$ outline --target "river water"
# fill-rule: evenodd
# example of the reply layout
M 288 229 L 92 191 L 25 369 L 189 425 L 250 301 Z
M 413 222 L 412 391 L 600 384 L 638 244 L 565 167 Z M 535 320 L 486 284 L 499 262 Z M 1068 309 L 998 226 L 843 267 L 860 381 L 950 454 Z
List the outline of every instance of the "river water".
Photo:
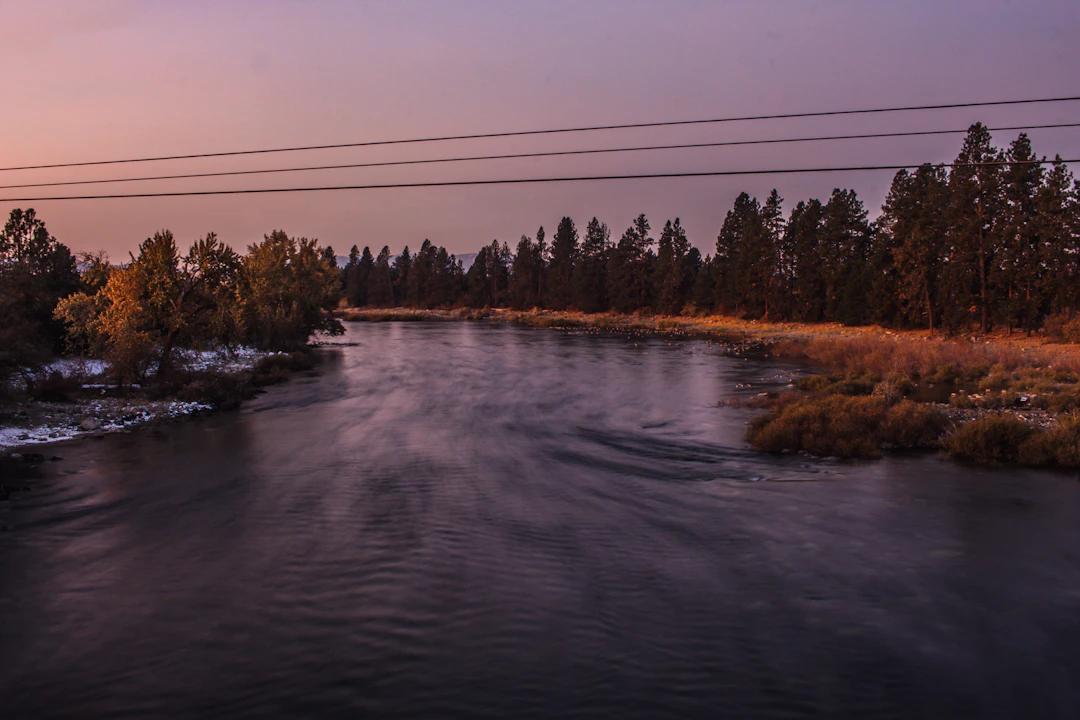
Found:
M 0 704 L 2 717 L 491 717 L 1077 717 L 1080 713 L 1080 483 L 1069 474 L 973 470 L 929 455 L 854 464 L 752 453 L 741 439 L 750 410 L 722 405 L 721 400 L 784 385 L 792 367 L 727 357 L 712 343 L 583 334 L 480 323 L 352 324 L 342 347 L 326 349 L 319 373 L 278 386 L 234 412 L 57 446 L 44 476 L 0 513 Z

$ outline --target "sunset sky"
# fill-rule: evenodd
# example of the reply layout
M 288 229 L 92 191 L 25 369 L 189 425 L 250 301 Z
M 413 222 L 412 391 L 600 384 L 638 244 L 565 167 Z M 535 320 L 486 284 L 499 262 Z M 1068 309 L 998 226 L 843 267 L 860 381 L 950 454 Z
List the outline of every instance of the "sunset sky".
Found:
M 59 3 L 0 0 L 0 54 L 6 101 L 0 116 L 0 166 L 445 134 L 766 113 L 1080 94 L 1080 3 L 1073 1 L 737 2 L 126 2 L 117 0 Z M 569 214 L 581 225 L 596 214 L 618 235 L 636 213 L 645 212 L 658 228 L 666 217 L 681 216 L 695 244 L 708 250 L 733 199 L 741 189 L 762 196 L 775 185 L 790 205 L 841 185 L 855 188 L 875 214 L 892 173 L 649 180 L 599 183 L 32 203 L 57 237 L 77 251 L 104 249 L 117 259 L 158 228 L 172 228 L 184 245 L 210 230 L 238 249 L 274 228 L 318 238 L 344 254 L 350 244 L 415 248 L 426 236 L 456 252 L 471 252 L 494 237 L 510 243 Z M 955 157 L 962 136 L 947 136 L 363 169 L 30 190 L 0 190 L 2 196 L 101 191 L 200 189 L 536 176 L 942 161 Z M 991 125 L 1080 121 L 1080 102 L 1051 105 L 653 129 L 50 170 L 0 173 L 0 184 L 450 155 L 768 137 L 796 134 L 959 128 L 979 119 Z M 1031 132 L 1037 153 L 1080 158 L 1080 128 Z M 999 132 L 994 138 L 1003 146 L 1016 134 Z M 1 203 L 2 214 L 19 203 Z

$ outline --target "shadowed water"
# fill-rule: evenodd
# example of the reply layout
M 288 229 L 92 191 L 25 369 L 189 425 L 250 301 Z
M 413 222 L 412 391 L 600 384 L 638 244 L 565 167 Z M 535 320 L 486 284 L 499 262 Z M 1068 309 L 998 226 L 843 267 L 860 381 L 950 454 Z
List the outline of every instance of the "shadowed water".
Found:
M 709 343 L 609 337 L 473 323 L 353 324 L 342 348 L 326 349 L 321 372 L 274 388 L 239 411 L 60 447 L 45 476 L 0 515 L 0 694 L 3 717 L 778 717 L 1076 717 L 1080 706 L 1080 484 L 1069 475 L 969 469 L 931 456 L 852 464 L 755 454 L 741 440 L 750 411 L 717 405 L 719 400 L 784 385 L 791 367 L 725 357 Z

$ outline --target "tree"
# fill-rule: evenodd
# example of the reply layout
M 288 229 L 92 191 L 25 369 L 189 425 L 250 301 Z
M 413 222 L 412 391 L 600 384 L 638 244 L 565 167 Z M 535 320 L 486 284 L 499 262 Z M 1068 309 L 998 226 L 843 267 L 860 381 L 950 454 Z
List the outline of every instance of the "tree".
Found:
M 412 259 L 407 244 L 400 255 L 395 258 L 391 267 L 391 275 L 394 293 L 395 302 L 398 306 L 407 304 L 407 292 L 410 274 L 412 266 Z
M 607 308 L 606 280 L 607 266 L 610 250 L 610 230 L 594 216 L 588 224 L 575 269 L 575 294 L 577 307 L 586 312 L 597 312 Z
M 970 127 L 949 178 L 949 206 L 945 210 L 948 225 L 941 291 L 944 323 L 954 330 L 966 325 L 974 318 L 984 333 L 991 328 L 991 269 L 996 261 L 999 247 L 998 223 L 1002 204 L 1001 170 L 999 166 L 986 163 L 998 163 L 1002 161 L 1001 153 L 992 146 L 989 131 L 980 122 Z
M 32 209 L 14 209 L 0 233 L 0 319 L 0 383 L 5 383 L 10 373 L 40 363 L 49 353 L 63 349 L 64 324 L 53 317 L 53 310 L 59 299 L 80 289 L 80 281 L 74 258 L 68 248 L 57 241 Z
M 384 246 L 375 260 L 368 281 L 366 296 L 368 304 L 377 307 L 384 307 L 394 305 L 395 301 L 390 265 L 390 252 L 388 246 Z
M 1041 254 L 1039 263 L 1041 270 L 1038 290 L 1044 313 L 1068 314 L 1080 307 L 1080 196 L 1080 187 L 1075 186 L 1070 171 L 1057 156 L 1036 195 L 1035 204 L 1034 232 L 1040 239 L 1039 246 Z
M 747 310 L 752 314 L 759 314 L 762 309 L 757 306 L 764 304 L 759 283 L 759 269 L 764 262 L 761 246 L 760 208 L 757 200 L 744 192 L 738 195 L 731 210 L 727 213 L 716 241 L 716 250 L 713 260 L 714 279 L 716 283 L 716 307 L 728 313 Z
M 1042 303 L 1039 290 L 1042 285 L 1043 269 L 1041 265 L 1044 254 L 1036 214 L 1036 199 L 1043 180 L 1043 169 L 1037 162 L 1027 134 L 1021 133 L 1006 153 L 1007 164 L 1003 171 L 1000 243 L 998 258 L 991 268 L 991 279 L 998 292 L 998 317 L 1010 329 L 1015 326 L 1032 331 L 1042 323 Z
M 803 322 L 815 322 L 825 318 L 825 280 L 821 265 L 822 243 L 821 232 L 825 209 L 819 200 L 812 199 L 804 202 L 800 201 L 792 210 L 784 233 L 784 244 L 791 254 L 790 271 L 792 318 Z
M 539 299 L 537 293 L 539 283 L 537 277 L 539 273 L 537 250 L 531 239 L 526 235 L 522 235 L 517 246 L 511 267 L 508 292 L 510 306 L 516 309 L 525 309 L 539 305 Z
M 113 370 L 121 379 L 129 382 L 141 379 L 156 359 L 156 377 L 165 379 L 172 370 L 175 347 L 225 343 L 234 336 L 232 309 L 234 283 L 240 264 L 238 256 L 212 233 L 194 243 L 185 257 L 181 258 L 171 231 L 163 230 L 139 244 L 139 253 L 127 267 L 112 272 L 97 304 L 101 311 L 96 323 L 89 322 L 89 301 L 77 298 L 59 309 L 77 337 L 100 337 Z M 79 325 L 76 311 L 81 309 L 84 314 Z
M 657 311 L 673 315 L 679 313 L 685 304 L 693 282 L 694 264 L 690 256 L 690 245 L 680 219 L 676 218 L 674 222 L 666 221 L 658 242 L 657 257 L 654 272 L 654 283 Z
M 631 312 L 649 307 L 650 276 L 650 248 L 653 240 L 649 235 L 650 226 L 645 214 L 640 214 L 625 232 L 611 252 L 607 276 L 607 292 L 613 309 L 620 312 Z
M 558 226 L 551 245 L 551 258 L 548 270 L 548 275 L 546 305 L 555 309 L 565 309 L 574 303 L 573 279 L 574 269 L 578 253 L 578 233 L 571 217 L 563 217 Z
M 237 290 L 237 315 L 244 339 L 260 349 L 288 351 L 300 349 L 306 345 L 312 333 L 318 331 L 338 335 L 344 330 L 331 311 L 338 299 L 337 270 L 326 263 L 313 239 L 289 237 L 284 231 L 277 230 L 265 236 L 263 241 L 249 247 L 241 265 Z
M 867 213 L 854 190 L 835 189 L 825 206 L 820 233 L 820 247 L 825 289 L 825 318 L 848 324 L 859 324 L 868 320 L 866 304 L 870 280 L 868 268 L 870 241 L 870 230 L 867 220 Z
M 949 228 L 942 211 L 948 204 L 948 181 L 943 167 L 924 164 L 913 173 L 901 169 L 894 178 L 877 224 L 882 245 L 889 249 L 895 274 L 895 290 L 899 320 L 905 324 L 925 323 L 932 334 L 938 317 L 939 293 L 943 261 L 943 241 Z

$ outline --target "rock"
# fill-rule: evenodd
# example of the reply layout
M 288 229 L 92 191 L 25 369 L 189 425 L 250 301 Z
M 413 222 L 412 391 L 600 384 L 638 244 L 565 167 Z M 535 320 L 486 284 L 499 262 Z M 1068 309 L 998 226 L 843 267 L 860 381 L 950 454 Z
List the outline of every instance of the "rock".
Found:
M 84 417 L 79 422 L 79 428 L 84 431 L 93 431 L 98 429 L 101 427 L 101 423 L 98 419 L 91 417 Z

